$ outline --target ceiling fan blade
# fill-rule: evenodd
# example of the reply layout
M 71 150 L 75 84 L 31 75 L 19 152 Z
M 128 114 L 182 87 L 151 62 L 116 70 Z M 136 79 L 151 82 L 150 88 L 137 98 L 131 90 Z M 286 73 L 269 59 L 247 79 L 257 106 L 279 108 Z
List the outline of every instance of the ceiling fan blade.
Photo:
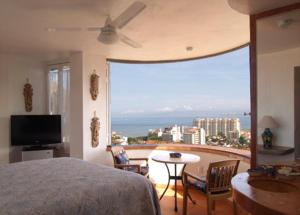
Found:
M 118 33 L 119 37 L 120 40 L 124 43 L 134 48 L 141 48 L 142 46 L 142 45 L 132 40 L 126 36 L 120 33 Z
M 101 27 L 89 27 L 85 30 L 90 31 L 101 31 Z
M 82 28 L 78 27 L 49 27 L 45 29 L 46 31 L 51 32 L 69 32 L 82 31 Z
M 123 27 L 131 20 L 136 16 L 143 10 L 144 10 L 146 6 L 143 2 L 137 1 L 132 4 L 118 17 L 113 21 L 112 20 L 112 25 L 120 29 Z

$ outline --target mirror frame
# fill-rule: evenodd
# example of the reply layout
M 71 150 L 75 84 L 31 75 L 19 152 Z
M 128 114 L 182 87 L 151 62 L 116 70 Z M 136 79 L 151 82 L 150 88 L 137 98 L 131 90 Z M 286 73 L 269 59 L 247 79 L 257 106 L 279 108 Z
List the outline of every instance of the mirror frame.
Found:
M 250 147 L 251 153 L 251 168 L 255 168 L 257 165 L 257 34 L 256 36 L 257 30 L 257 26 L 256 24 L 257 20 L 275 15 L 293 10 L 300 9 L 300 3 L 296 3 L 290 5 L 270 10 L 255 14 L 250 14 L 250 44 L 249 48 L 250 54 L 249 52 L 250 58 L 250 86 L 251 120 L 251 149 Z

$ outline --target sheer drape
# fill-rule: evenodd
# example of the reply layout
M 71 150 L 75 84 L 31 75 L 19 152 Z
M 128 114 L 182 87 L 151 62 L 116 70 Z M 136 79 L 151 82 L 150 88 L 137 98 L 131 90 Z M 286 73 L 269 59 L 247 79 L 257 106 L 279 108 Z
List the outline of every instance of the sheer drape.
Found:
M 63 142 L 66 148 L 69 148 L 70 126 L 69 127 L 70 119 L 69 113 L 70 105 L 70 66 L 67 64 L 59 64 L 55 65 L 50 65 L 48 68 L 48 108 L 49 114 L 60 114 L 62 117 L 62 130 Z

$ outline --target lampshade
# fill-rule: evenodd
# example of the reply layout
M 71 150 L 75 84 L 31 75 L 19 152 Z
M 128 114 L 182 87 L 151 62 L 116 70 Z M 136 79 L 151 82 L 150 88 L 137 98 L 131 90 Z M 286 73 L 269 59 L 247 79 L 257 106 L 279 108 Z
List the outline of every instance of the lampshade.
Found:
M 279 127 L 278 123 L 270 116 L 266 116 L 268 115 L 264 116 L 263 116 L 261 120 L 259 121 L 258 126 L 261 128 L 275 128 Z

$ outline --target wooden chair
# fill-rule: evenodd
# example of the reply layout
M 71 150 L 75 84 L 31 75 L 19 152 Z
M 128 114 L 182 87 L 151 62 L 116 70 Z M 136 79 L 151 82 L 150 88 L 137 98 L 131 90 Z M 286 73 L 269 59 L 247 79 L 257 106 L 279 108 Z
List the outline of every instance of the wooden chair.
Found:
M 222 161 L 218 162 L 210 163 L 207 173 L 206 177 L 198 177 L 194 175 L 187 172 L 183 173 L 184 190 L 183 199 L 183 215 L 187 215 L 187 208 L 188 194 L 189 186 L 194 185 L 199 188 L 206 194 L 207 198 L 207 214 L 210 215 L 215 208 L 215 199 L 228 198 L 232 196 L 231 184 L 231 180 L 234 175 L 236 175 L 240 160 L 228 160 L 226 161 Z
M 128 162 L 126 163 L 120 163 L 117 158 L 118 154 L 123 153 L 127 154 L 123 147 L 119 146 L 112 146 L 110 149 L 113 159 L 114 163 L 114 167 L 120 169 L 137 173 L 145 176 L 149 178 L 149 171 L 148 158 L 130 158 L 126 155 L 128 159 Z M 146 162 L 146 166 L 142 166 L 139 164 L 130 164 L 130 161 L 144 161 Z

